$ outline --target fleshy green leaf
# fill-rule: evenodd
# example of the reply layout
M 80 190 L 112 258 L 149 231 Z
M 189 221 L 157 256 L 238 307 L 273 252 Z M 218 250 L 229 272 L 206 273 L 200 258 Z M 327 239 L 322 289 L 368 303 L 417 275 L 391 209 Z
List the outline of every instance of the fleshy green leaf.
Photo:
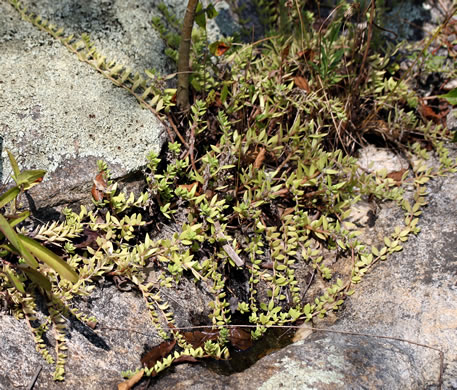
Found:
M 50 291 L 52 286 L 51 287 L 51 282 L 42 274 L 36 270 L 29 268 L 21 267 L 21 270 L 28 276 L 30 280 L 47 291 Z
M 199 1 L 195 12 L 195 21 L 197 24 L 199 26 L 204 29 L 205 27 L 206 29 L 206 14 L 202 6 L 201 1 Z
M 13 175 L 14 173 L 13 179 L 15 179 L 20 174 L 20 170 L 16 160 L 11 152 L 7 149 L 6 149 L 10 162 L 11 166 L 13 170 Z
M 25 288 L 23 284 L 13 273 L 8 270 L 6 270 L 6 273 L 8 278 L 17 290 L 24 294 L 25 294 Z
M 19 239 L 19 235 L 15 232 L 6 219 L 0 213 L 0 230 L 11 244 L 17 249 L 20 254 L 29 265 L 33 268 L 38 268 L 38 263 L 34 258 L 24 247 L 21 240 Z
M 11 227 L 13 227 L 15 226 L 26 219 L 30 215 L 30 211 L 25 211 L 21 213 L 16 215 L 12 218 L 10 219 L 9 223 Z
M 437 97 L 443 98 L 447 100 L 449 104 L 453 105 L 457 105 L 457 88 L 456 88 L 446 93 L 448 94 L 440 95 Z
M 37 184 L 38 184 L 39 180 L 45 175 L 46 171 L 44 170 L 26 170 L 17 175 L 15 180 L 16 180 L 17 185 L 19 186 L 24 184 L 24 189 L 28 189 L 32 187 Z
M 40 260 L 52 268 L 57 272 L 64 278 L 75 284 L 78 280 L 78 276 L 76 272 L 61 258 L 56 254 L 36 241 L 30 238 L 20 234 L 18 236 L 23 245 Z
M 209 4 L 205 11 L 208 18 L 211 19 L 215 18 L 218 14 L 218 13 L 213 4 Z
M 11 201 L 16 198 L 20 191 L 19 186 L 18 188 L 17 186 L 10 189 L 4 193 L 0 196 L 0 208 L 4 207 L 5 205 Z

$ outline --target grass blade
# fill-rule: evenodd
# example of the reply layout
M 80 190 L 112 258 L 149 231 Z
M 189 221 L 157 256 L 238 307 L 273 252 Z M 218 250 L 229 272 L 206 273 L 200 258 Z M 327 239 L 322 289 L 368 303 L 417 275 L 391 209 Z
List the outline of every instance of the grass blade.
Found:
M 0 230 L 9 242 L 17 249 L 20 254 L 28 264 L 30 266 L 36 269 L 38 266 L 38 264 L 34 257 L 24 248 L 18 234 L 14 230 L 10 225 L 6 219 L 0 213 Z
M 30 238 L 20 234 L 18 234 L 19 239 L 25 248 L 50 267 L 54 269 L 60 276 L 74 283 L 78 282 L 78 275 L 63 259 L 53 252 L 36 241 Z

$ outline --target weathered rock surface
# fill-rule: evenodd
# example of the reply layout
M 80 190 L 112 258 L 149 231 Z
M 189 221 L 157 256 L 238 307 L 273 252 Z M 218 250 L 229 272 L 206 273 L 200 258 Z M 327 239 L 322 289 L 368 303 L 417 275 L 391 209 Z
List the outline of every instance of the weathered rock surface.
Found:
M 188 369 L 177 367 L 174 374 L 167 375 L 154 385 L 154 389 L 213 389 L 260 389 L 264 390 L 289 389 L 420 389 L 422 382 L 416 371 L 415 362 L 411 358 L 409 348 L 392 341 L 381 341 L 359 336 L 332 334 L 317 334 L 305 341 L 299 342 L 262 359 L 256 364 L 245 371 L 228 377 L 220 376 L 196 366 Z
M 135 98 L 106 79 L 87 64 L 81 62 L 56 40 L 23 20 L 10 4 L 3 1 L 0 5 L 0 115 L 0 136 L 4 147 L 11 150 L 24 169 L 45 169 L 49 172 L 43 183 L 30 191 L 32 200 L 29 204 L 31 209 L 89 202 L 91 181 L 97 173 L 96 160 L 101 159 L 108 163 L 114 178 L 131 181 L 130 175 L 145 166 L 147 153 L 151 151 L 159 152 L 166 138 L 166 132 L 162 123 L 149 111 L 141 108 Z M 107 1 L 101 0 L 86 2 L 38 0 L 34 2 L 23 1 L 30 10 L 64 28 L 65 34 L 79 36 L 83 33 L 89 33 L 98 50 L 108 58 L 141 73 L 146 69 L 154 68 L 161 74 L 168 74 L 176 71 L 164 53 L 165 43 L 152 26 L 151 18 L 160 14 L 156 3 L 147 0 Z M 239 27 L 225 1 L 216 6 L 222 14 L 209 24 L 209 35 L 215 38 L 223 34 L 232 33 Z M 182 19 L 187 2 L 180 0 L 170 0 L 166 2 L 169 13 Z M 11 170 L 3 148 L 0 160 L 0 183 L 7 181 Z
M 0 134 L 3 139 L 3 147 L 11 150 L 23 168 L 35 168 L 46 169 L 49 174 L 38 190 L 31 193 L 37 208 L 90 199 L 90 180 L 97 174 L 96 160 L 102 159 L 108 163 L 115 177 L 121 177 L 137 170 L 145 164 L 145 155 L 152 150 L 159 152 L 166 133 L 163 125 L 149 111 L 142 109 L 134 98 L 79 60 L 58 42 L 29 23 L 22 21 L 19 14 L 5 1 L 0 6 L 0 65 L 2 72 L 0 79 Z M 122 12 L 123 7 L 111 7 L 104 2 L 77 3 L 71 2 L 43 2 L 33 5 L 34 9 L 64 27 L 68 34 L 93 30 L 99 49 L 121 62 L 130 59 L 129 65 L 135 69 L 155 66 L 164 69 L 166 59 L 150 50 L 151 39 L 146 40 L 146 33 L 155 40 L 157 53 L 162 49 L 160 38 L 154 33 L 149 23 L 148 31 L 141 35 L 136 30 L 142 24 L 138 21 L 132 23 L 134 16 Z M 11 170 L 4 149 L 2 181 L 6 181 Z M 139 15 L 143 15 L 145 26 L 151 14 L 131 6 Z M 144 46 L 138 44 L 141 39 Z
M 410 239 L 403 251 L 381 264 L 368 274 L 354 296 L 349 300 L 341 319 L 334 328 L 380 335 L 384 335 L 406 339 L 438 348 L 445 353 L 444 370 L 444 389 L 457 389 L 457 352 L 457 256 L 456 252 L 457 230 L 457 178 L 453 176 L 435 180 L 430 188 L 429 204 L 424 213 L 421 223 L 422 230 L 418 236 Z M 436 388 L 439 371 L 439 355 L 436 351 L 421 347 L 413 347 L 410 356 L 414 362 L 417 374 L 422 376 L 421 386 L 415 388 Z
M 119 372 L 139 365 L 139 358 L 145 344 L 155 344 L 159 341 L 146 311 L 140 300 L 131 293 L 120 293 L 112 287 L 107 289 L 101 294 L 95 294 L 88 304 L 91 310 L 106 327 L 111 327 L 116 329 L 104 329 L 102 338 L 94 331 L 76 320 L 72 320 L 69 324 L 71 330 L 68 339 L 68 345 L 70 350 L 68 363 L 76 369 L 69 372 L 63 385 L 52 380 L 52 367 L 45 363 L 35 350 L 33 339 L 25 321 L 18 321 L 4 313 L 0 314 L 0 332 L 2 339 L 0 346 L 0 353 L 2 365 L 0 376 L 0 389 L 26 388 L 29 384 L 38 367 L 43 368 L 34 389 L 88 389 L 113 388 L 119 380 Z M 138 329 L 140 333 L 127 334 L 123 331 L 124 327 Z M 51 344 L 55 341 L 49 340 Z
M 25 321 L 19 321 L 4 312 L 0 312 L 0 361 L 1 365 L 0 376 L 0 390 L 9 390 L 15 388 L 26 388 L 30 383 L 39 366 L 43 368 L 34 389 L 85 389 L 90 390 L 115 389 L 122 380 L 120 373 L 127 370 L 132 370 L 141 366 L 140 358 L 143 353 L 164 340 L 158 336 L 142 298 L 138 292 L 121 292 L 113 285 L 108 283 L 99 287 L 87 300 L 81 300 L 77 306 L 83 313 L 95 316 L 99 322 L 95 331 L 73 317 L 67 321 L 68 326 L 67 343 L 69 352 L 64 383 L 53 381 L 53 366 L 48 365 L 35 349 L 35 344 Z M 170 304 L 179 316 L 177 326 L 191 326 L 191 317 L 207 311 L 208 303 L 195 290 L 195 286 L 188 284 L 183 287 L 187 294 L 177 294 Z M 56 343 L 52 337 L 47 340 L 53 349 Z M 166 289 L 160 293 L 167 295 Z

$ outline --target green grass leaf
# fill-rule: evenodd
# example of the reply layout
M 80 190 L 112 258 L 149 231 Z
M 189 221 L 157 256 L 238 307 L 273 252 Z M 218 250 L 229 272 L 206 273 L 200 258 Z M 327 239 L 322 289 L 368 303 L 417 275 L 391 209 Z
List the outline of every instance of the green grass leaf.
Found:
M 11 167 L 12 167 L 14 176 L 13 177 L 14 179 L 20 174 L 20 170 L 16 160 L 11 152 L 8 149 L 6 150 L 10 161 Z
M 17 249 L 20 254 L 25 260 L 32 268 L 37 268 L 38 264 L 32 255 L 23 246 L 19 236 L 10 225 L 6 219 L 0 213 L 0 230 L 4 235 L 9 242 Z
M 24 185 L 24 189 L 28 189 L 35 185 L 36 184 L 38 184 L 38 180 L 42 178 L 45 175 L 46 171 L 44 170 L 26 170 L 17 175 L 16 174 L 16 179 L 15 179 L 18 186 L 23 185 Z
M 457 88 L 456 88 L 446 93 L 448 94 L 440 95 L 437 97 L 443 98 L 447 100 L 449 104 L 454 105 L 452 106 L 457 105 Z
M 25 294 L 25 288 L 22 282 L 11 272 L 7 270 L 6 269 L 6 274 L 8 278 L 17 290 L 24 294 Z
M 17 214 L 13 217 L 10 219 L 9 223 L 11 227 L 13 227 L 25 220 L 25 219 L 29 217 L 30 213 L 31 212 L 27 210 L 19 214 Z
M 5 205 L 11 201 L 16 198 L 20 191 L 19 186 L 18 188 L 17 186 L 10 189 L 4 193 L 0 196 L 0 208 L 4 207 Z
M 78 276 L 76 272 L 61 258 L 56 254 L 36 241 L 30 238 L 23 235 L 18 234 L 19 239 L 24 246 L 28 250 L 32 253 L 39 259 L 59 273 L 60 276 L 74 283 L 78 282 Z
M 51 287 L 51 283 L 44 275 L 34 269 L 22 267 L 20 269 L 27 275 L 30 280 L 47 291 L 51 291 L 52 285 Z

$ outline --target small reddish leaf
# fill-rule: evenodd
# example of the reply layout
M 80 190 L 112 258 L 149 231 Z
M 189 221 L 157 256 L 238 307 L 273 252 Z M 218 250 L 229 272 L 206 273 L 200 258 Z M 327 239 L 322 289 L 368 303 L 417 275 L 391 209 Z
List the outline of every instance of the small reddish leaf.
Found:
M 300 76 L 295 76 L 294 78 L 294 82 L 297 87 L 301 89 L 306 91 L 308 94 L 311 91 L 307 80 L 304 78 Z
M 172 341 L 166 341 L 153 348 L 142 357 L 141 360 L 142 365 L 151 368 L 155 365 L 157 361 L 158 361 L 167 355 L 174 347 L 176 343 L 176 339 Z
M 311 49 L 306 49 L 297 53 L 298 57 L 299 58 L 303 57 L 305 60 L 309 61 L 313 61 L 313 60 L 315 56 L 315 52 Z
M 221 42 L 216 49 L 215 54 L 216 56 L 220 56 L 224 54 L 225 52 L 229 50 L 230 46 L 225 44 L 226 43 Z
M 184 184 L 177 186 L 180 188 L 186 189 L 189 192 L 191 192 L 194 187 L 199 185 L 199 184 L 196 180 L 194 183 L 188 184 Z M 197 186 L 196 193 L 194 194 L 199 195 L 200 195 L 199 191 Z
M 192 356 L 188 355 L 181 355 L 181 356 L 173 361 L 173 364 L 186 363 L 193 363 L 198 362 L 198 360 Z
M 212 43 L 209 48 L 211 53 L 216 56 L 220 56 L 224 54 L 227 50 L 229 50 L 231 46 L 230 46 L 225 43 L 221 41 L 217 41 L 217 42 Z
M 205 192 L 205 197 L 209 200 L 211 200 L 214 196 L 215 195 L 214 191 L 210 190 L 211 189 L 207 189 Z
M 289 56 L 290 46 L 291 45 L 288 45 L 282 50 L 281 55 L 281 61 L 283 61 Z
M 274 263 L 271 261 L 266 261 L 268 262 L 263 262 L 260 264 L 261 268 L 266 269 L 273 270 L 274 266 Z
M 87 321 L 86 324 L 88 326 L 92 329 L 95 329 L 97 325 L 97 322 L 93 321 Z
M 94 200 L 98 202 L 103 200 L 104 194 L 104 193 L 96 189 L 95 184 L 94 184 L 91 191 L 92 196 Z
M 258 169 L 262 166 L 265 159 L 265 155 L 266 151 L 265 148 L 261 148 L 254 162 L 253 167 L 254 169 Z
M 257 156 L 257 151 L 251 148 L 247 151 L 246 152 L 243 157 L 243 161 L 247 164 L 250 164 L 254 162 Z
M 104 176 L 104 172 L 99 172 L 96 176 L 94 180 L 93 179 L 94 184 L 99 191 L 106 192 L 107 190 L 107 183 Z
M 287 188 L 283 188 L 277 191 L 272 194 L 274 196 L 282 197 L 286 197 L 289 193 L 289 190 Z
M 99 172 L 93 181 L 94 184 L 93 184 L 91 192 L 92 195 L 94 200 L 98 202 L 103 200 L 104 197 L 108 186 L 106 181 L 104 177 L 104 172 Z
M 401 185 L 402 181 L 402 178 L 407 169 L 400 169 L 402 170 L 394 171 L 393 171 L 388 174 L 387 173 L 387 178 L 390 178 L 394 180 L 397 186 Z
M 295 208 L 291 207 L 283 209 L 280 208 L 279 211 L 280 209 L 280 216 L 283 217 L 288 216 L 286 215 L 292 214 L 295 210 Z
M 444 118 L 447 114 L 449 110 L 441 111 L 440 113 L 436 113 L 431 106 L 425 104 L 422 100 L 420 106 L 419 110 L 424 120 L 428 120 L 432 121 L 437 124 L 441 124 L 444 120 Z
M 211 102 L 211 106 L 216 106 L 214 107 L 221 108 L 223 105 L 223 103 L 220 97 L 220 93 L 216 93 L 215 97 L 214 98 L 213 102 Z

